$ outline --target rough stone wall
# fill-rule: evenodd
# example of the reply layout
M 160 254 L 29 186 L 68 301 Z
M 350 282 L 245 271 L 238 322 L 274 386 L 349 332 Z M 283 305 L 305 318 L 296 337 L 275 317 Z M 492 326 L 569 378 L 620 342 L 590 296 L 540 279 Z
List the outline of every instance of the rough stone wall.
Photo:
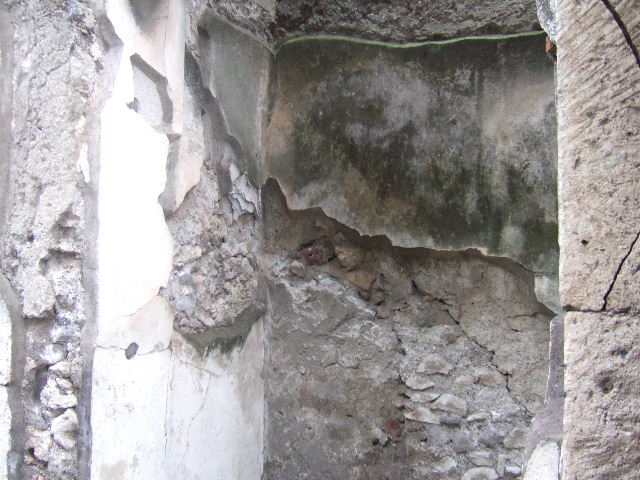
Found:
M 535 299 L 532 275 L 514 263 L 495 261 L 470 253 L 450 253 L 392 248 L 386 240 L 365 238 L 316 211 L 289 212 L 276 183 L 271 181 L 264 190 L 267 264 L 270 306 L 267 334 L 266 395 L 267 408 L 265 478 L 360 478 L 383 479 L 410 478 L 516 478 L 520 475 L 527 432 L 532 416 L 542 409 L 545 392 L 550 312 Z
M 564 479 L 569 480 L 589 478 L 640 478 L 640 441 L 638 389 L 640 375 L 638 349 L 638 263 L 640 220 L 637 206 L 640 202 L 640 177 L 638 173 L 640 146 L 640 10 L 633 0 L 593 0 L 583 2 L 564 0 L 558 3 L 558 82 L 560 239 L 561 253 L 560 287 L 562 303 L 566 311 L 566 394 L 564 426 Z
M 261 90 L 229 95 L 201 82 L 197 67 L 184 72 L 184 56 L 195 66 L 199 61 L 204 12 L 215 12 L 244 27 L 264 41 L 274 8 L 273 2 L 166 2 L 124 1 L 88 2 L 74 1 L 4 2 L 0 9 L 0 236 L 0 334 L 2 350 L 0 370 L 0 478 L 160 478 L 169 471 L 206 478 L 259 478 L 262 465 L 262 327 L 259 319 L 265 308 L 255 294 L 257 280 L 241 243 L 251 242 L 258 196 L 248 180 L 247 163 L 254 166 L 259 162 L 263 97 L 254 97 L 255 113 L 233 103 L 242 93 L 267 94 L 268 62 L 245 74 L 257 82 Z M 192 264 L 207 267 L 187 252 L 194 242 L 212 251 L 221 269 L 219 292 L 227 296 L 218 305 L 234 304 L 239 311 L 216 316 L 215 324 L 233 324 L 236 315 L 241 332 L 219 346 L 220 334 L 197 341 L 173 332 L 175 307 L 177 329 L 194 334 L 193 319 L 184 323 L 179 302 L 171 298 L 171 288 Z M 235 139 L 239 120 L 227 128 L 226 118 L 238 111 L 248 116 L 249 130 L 259 133 L 257 137 Z M 237 452 L 214 461 L 189 445 L 211 446 L 214 441 L 219 452 Z M 202 164 L 206 179 L 183 213 L 176 213 L 187 194 L 199 181 Z M 209 299 L 202 286 L 196 294 L 204 305 Z M 246 310 L 258 313 L 247 323 L 241 315 Z M 202 352 L 201 343 L 216 349 L 206 356 Z M 220 183 L 220 203 L 211 187 Z M 220 67 L 207 57 L 207 69 Z M 248 309 L 243 296 L 254 296 Z M 138 426 L 122 434 L 123 425 Z M 244 348 L 231 350 L 239 342 Z
M 480 2 L 472 1 L 416 1 L 412 0 L 390 1 L 343 0 L 338 2 L 329 0 L 277 0 L 277 20 L 273 29 L 275 41 L 279 42 L 292 37 L 316 34 L 333 34 L 373 40 L 396 42 L 407 42 L 454 38 L 463 36 L 502 33 L 526 32 L 539 29 L 535 0 L 496 0 Z
M 3 72 L 3 130 L 10 125 L 11 145 L 8 157 L 2 156 L 3 183 L 2 208 L 4 215 L 0 248 L 0 266 L 21 306 L 19 315 L 13 315 L 14 334 L 25 326 L 25 351 L 13 351 L 15 357 L 12 387 L 21 391 L 11 404 L 14 416 L 9 472 L 10 478 L 76 478 L 78 474 L 78 429 L 87 426 L 83 407 L 84 385 L 82 339 L 85 332 L 88 308 L 86 274 L 91 262 L 85 225 L 88 206 L 83 197 L 89 181 L 87 157 L 89 148 L 88 135 L 102 62 L 101 42 L 96 33 L 96 18 L 86 1 L 3 2 L 2 27 L 3 70 L 6 49 L 10 49 L 16 62 L 11 75 L 13 95 L 6 98 L 6 78 Z M 5 303 L 10 302 L 5 285 L 2 294 Z M 6 105 L 13 114 L 6 118 Z M 4 43 L 12 32 L 11 43 Z M 7 15 L 12 27 L 7 29 Z

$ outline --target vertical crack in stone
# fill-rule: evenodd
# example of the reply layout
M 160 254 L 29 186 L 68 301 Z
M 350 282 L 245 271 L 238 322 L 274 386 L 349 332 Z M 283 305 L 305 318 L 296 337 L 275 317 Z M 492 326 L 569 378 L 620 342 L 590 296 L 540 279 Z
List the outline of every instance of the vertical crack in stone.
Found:
M 601 311 L 607 311 L 608 301 L 610 295 L 614 288 L 618 278 L 626 261 L 631 254 L 634 248 L 640 237 L 640 230 L 632 242 L 627 252 L 621 260 L 615 273 L 612 281 L 609 286 L 607 291 L 604 296 L 603 301 L 603 305 Z
M 636 45 L 634 44 L 630 33 L 620 15 L 612 4 L 609 0 L 601 0 L 602 2 L 611 14 L 618 25 L 625 39 L 635 58 L 637 64 L 640 69 L 640 53 Z

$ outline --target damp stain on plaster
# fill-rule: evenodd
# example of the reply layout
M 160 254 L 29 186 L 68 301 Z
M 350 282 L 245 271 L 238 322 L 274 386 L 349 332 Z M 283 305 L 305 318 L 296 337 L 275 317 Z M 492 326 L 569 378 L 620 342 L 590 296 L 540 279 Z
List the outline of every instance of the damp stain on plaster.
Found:
M 268 131 L 267 168 L 269 175 L 277 178 L 295 209 L 320 207 L 331 216 L 365 234 L 387 234 L 400 246 L 421 246 L 453 250 L 477 248 L 489 254 L 511 257 L 531 270 L 550 273 L 557 269 L 557 226 L 556 211 L 553 66 L 536 48 L 543 37 L 537 33 L 516 36 L 480 38 L 397 46 L 376 42 L 350 41 L 337 37 L 311 37 L 287 42 L 278 48 L 276 59 L 278 86 L 276 105 Z

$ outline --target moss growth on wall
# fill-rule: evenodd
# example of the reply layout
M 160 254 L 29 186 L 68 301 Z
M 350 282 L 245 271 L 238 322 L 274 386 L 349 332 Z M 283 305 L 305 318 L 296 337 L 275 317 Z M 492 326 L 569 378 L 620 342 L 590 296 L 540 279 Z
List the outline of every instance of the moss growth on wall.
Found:
M 399 46 L 329 37 L 315 37 L 284 43 L 277 52 L 278 92 L 275 112 L 269 130 L 268 173 L 277 178 L 295 208 L 322 207 L 328 214 L 364 233 L 413 238 L 415 244 L 444 249 L 480 248 L 493 255 L 510 256 L 532 270 L 550 272 L 557 270 L 556 176 L 553 66 L 543 53 L 540 34 L 505 37 L 490 37 Z

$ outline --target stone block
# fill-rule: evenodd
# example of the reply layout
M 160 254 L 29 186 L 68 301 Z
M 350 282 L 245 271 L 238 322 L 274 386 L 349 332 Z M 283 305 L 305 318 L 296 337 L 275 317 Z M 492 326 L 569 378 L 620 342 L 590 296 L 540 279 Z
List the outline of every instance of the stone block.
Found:
M 566 0 L 558 3 L 558 82 L 559 208 L 561 260 L 560 265 L 560 289 L 562 305 L 584 311 L 640 309 L 640 294 L 638 277 L 640 221 L 640 176 L 638 172 L 640 165 L 640 114 L 640 69 L 622 30 L 607 7 L 607 3 L 614 7 L 630 33 L 640 31 L 640 11 L 635 0 L 620 0 L 613 2 Z
M 564 479 L 569 480 L 580 480 L 586 478 L 611 479 L 615 478 L 640 479 L 640 393 L 640 328 L 640 319 L 636 316 L 570 312 L 565 315 L 565 360 L 566 364 L 565 383 L 566 396 L 565 404 L 563 454 L 564 460 Z

